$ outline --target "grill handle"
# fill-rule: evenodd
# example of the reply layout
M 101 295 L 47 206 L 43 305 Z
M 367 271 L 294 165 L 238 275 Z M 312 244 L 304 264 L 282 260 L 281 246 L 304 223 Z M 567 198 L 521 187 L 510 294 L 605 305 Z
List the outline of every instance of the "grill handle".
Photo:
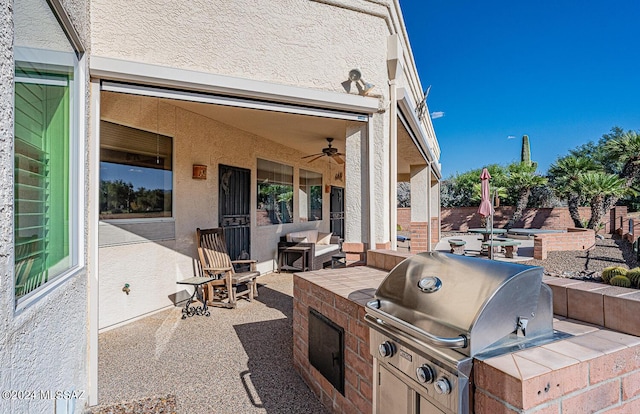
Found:
M 467 340 L 466 336 L 462 335 L 453 338 L 435 336 L 404 321 L 390 314 L 379 309 L 379 300 L 375 300 L 367 302 L 366 307 L 371 313 L 376 314 L 381 317 L 375 317 L 367 318 L 369 321 L 373 320 L 378 324 L 384 326 L 388 329 L 390 325 L 406 332 L 410 332 L 420 339 L 434 346 L 453 349 L 467 347 Z

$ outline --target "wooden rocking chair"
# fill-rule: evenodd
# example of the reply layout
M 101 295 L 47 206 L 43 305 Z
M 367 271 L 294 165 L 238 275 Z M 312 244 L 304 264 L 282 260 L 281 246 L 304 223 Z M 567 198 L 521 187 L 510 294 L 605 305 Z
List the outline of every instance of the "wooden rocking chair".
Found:
M 256 260 L 231 260 L 227 251 L 224 236 L 223 228 L 205 229 L 197 228 L 197 239 L 199 260 L 203 271 L 208 276 L 217 277 L 223 275 L 220 279 L 208 283 L 204 288 L 205 299 L 208 305 L 235 308 L 238 297 L 247 296 L 249 301 L 258 296 L 256 279 L 260 274 L 256 269 Z M 245 272 L 236 272 L 233 264 L 250 264 L 250 270 Z M 236 290 L 239 285 L 246 285 L 247 289 L 241 293 Z M 228 299 L 227 303 L 220 302 L 226 295 Z

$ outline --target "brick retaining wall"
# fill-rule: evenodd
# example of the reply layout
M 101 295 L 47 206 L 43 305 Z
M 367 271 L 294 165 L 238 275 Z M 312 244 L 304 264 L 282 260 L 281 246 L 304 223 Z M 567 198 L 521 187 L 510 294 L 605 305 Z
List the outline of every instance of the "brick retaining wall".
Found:
M 514 228 L 564 229 L 575 226 L 569 214 L 568 208 L 556 207 L 558 208 L 551 208 L 525 209 L 522 219 L 515 223 Z M 469 228 L 474 228 L 481 227 L 481 216 L 477 213 L 478 207 L 457 207 L 453 208 L 442 208 L 441 213 L 441 227 L 442 231 L 465 231 Z M 496 209 L 494 217 L 494 227 L 499 228 L 504 228 L 516 208 L 512 206 L 501 206 Z M 616 207 L 617 214 L 612 208 L 613 216 L 605 224 L 605 233 L 610 233 L 612 228 L 616 229 L 619 224 L 623 222 L 622 215 L 626 216 L 626 206 L 623 213 L 620 207 Z M 591 216 L 591 212 L 589 207 L 582 207 L 579 209 L 582 220 L 588 220 Z
M 572 251 L 587 250 L 595 245 L 595 232 L 590 229 L 568 228 L 566 233 L 557 233 L 539 234 L 534 237 L 534 259 L 543 260 L 547 258 L 548 252 L 553 251 Z
M 410 229 L 411 215 L 411 209 L 409 208 L 398 208 L 397 211 L 397 224 L 400 228 L 400 230 L 405 231 L 409 231 Z

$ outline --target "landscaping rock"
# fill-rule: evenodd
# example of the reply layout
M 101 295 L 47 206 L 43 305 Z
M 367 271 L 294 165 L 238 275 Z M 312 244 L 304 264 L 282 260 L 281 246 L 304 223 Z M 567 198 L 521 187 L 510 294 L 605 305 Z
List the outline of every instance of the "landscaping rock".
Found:
M 615 235 L 605 235 L 603 239 L 596 238 L 596 243 L 594 247 L 585 251 L 553 251 L 548 253 L 547 259 L 543 260 L 532 259 L 522 264 L 543 266 L 545 275 L 597 282 L 602 282 L 601 273 L 604 268 L 610 266 L 622 266 L 630 269 L 638 266 L 637 258 L 630 243 Z

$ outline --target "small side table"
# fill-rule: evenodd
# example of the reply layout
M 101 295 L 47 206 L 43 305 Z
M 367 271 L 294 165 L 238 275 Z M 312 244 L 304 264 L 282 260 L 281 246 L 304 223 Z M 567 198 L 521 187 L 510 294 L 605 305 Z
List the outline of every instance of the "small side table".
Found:
M 331 269 L 346 267 L 347 263 L 346 260 L 346 254 L 343 252 L 336 254 L 331 257 Z
M 210 313 L 207 308 L 207 304 L 199 290 L 199 287 L 217 279 L 212 277 L 193 277 L 176 282 L 177 284 L 190 285 L 194 287 L 194 291 L 190 298 L 188 299 L 186 304 L 182 311 L 182 319 L 196 315 L 210 316 Z M 203 305 L 201 306 L 190 306 L 196 296 Z
M 311 247 L 305 246 L 296 246 L 298 245 L 281 248 L 279 251 L 279 271 L 285 270 L 286 271 L 299 271 L 304 272 L 310 270 L 309 267 Z M 290 260 L 290 254 L 294 254 L 296 258 L 300 257 L 303 267 L 299 268 L 288 264 L 296 260 Z

